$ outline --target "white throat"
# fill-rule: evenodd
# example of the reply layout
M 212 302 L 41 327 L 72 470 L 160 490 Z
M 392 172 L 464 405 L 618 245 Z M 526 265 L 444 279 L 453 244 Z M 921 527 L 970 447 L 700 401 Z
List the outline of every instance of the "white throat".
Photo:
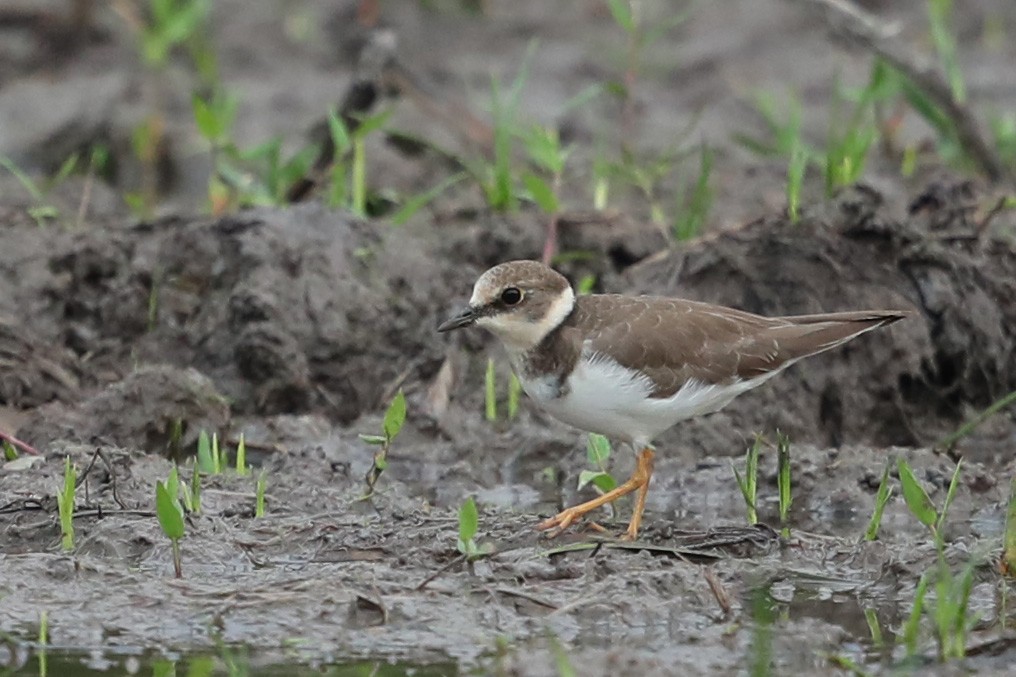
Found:
M 535 322 L 510 315 L 498 315 L 480 318 L 476 324 L 489 330 L 499 338 L 510 352 L 524 352 L 533 348 L 564 321 L 574 308 L 575 300 L 574 291 L 568 286 L 551 304 L 542 318 Z

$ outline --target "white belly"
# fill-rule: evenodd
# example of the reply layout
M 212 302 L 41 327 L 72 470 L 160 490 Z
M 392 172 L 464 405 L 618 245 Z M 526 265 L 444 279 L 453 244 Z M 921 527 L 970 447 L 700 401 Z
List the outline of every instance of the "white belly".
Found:
M 667 398 L 649 398 L 653 385 L 645 375 L 622 366 L 610 358 L 597 354 L 588 359 L 581 359 L 568 380 L 564 395 L 559 397 L 555 380 L 520 378 L 528 395 L 557 419 L 581 429 L 605 435 L 639 446 L 650 444 L 653 439 L 682 420 L 717 411 L 739 395 L 755 387 L 774 374 L 724 385 L 712 385 L 690 380 L 675 394 Z

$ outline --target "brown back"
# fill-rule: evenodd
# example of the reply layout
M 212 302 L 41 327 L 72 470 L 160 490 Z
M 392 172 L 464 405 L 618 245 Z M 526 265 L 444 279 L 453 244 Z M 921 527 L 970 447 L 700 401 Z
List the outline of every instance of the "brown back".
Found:
M 574 311 L 546 341 L 554 343 L 553 363 L 541 366 L 558 370 L 571 369 L 586 345 L 591 352 L 607 353 L 623 366 L 645 372 L 657 386 L 651 397 L 664 398 L 674 394 L 690 378 L 712 384 L 753 378 L 778 369 L 796 360 L 837 346 L 869 330 L 898 321 L 908 314 L 903 311 L 866 311 L 769 318 L 729 308 L 679 299 L 659 297 L 630 297 L 618 295 L 592 295 L 579 297 Z

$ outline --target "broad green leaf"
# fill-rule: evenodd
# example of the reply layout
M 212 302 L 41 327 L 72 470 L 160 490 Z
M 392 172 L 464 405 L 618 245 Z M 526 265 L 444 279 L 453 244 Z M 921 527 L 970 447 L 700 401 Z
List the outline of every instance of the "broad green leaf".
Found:
M 394 440 L 401 430 L 404 424 L 406 417 L 406 400 L 403 391 L 400 389 L 387 410 L 384 417 L 383 428 L 384 434 L 389 441 Z
M 636 27 L 633 14 L 627 0 L 608 0 L 609 7 L 612 15 L 616 23 L 626 32 L 630 33 L 634 32 Z
M 459 511 L 459 540 L 464 543 L 468 543 L 474 539 L 478 529 L 478 511 L 473 497 L 469 497 L 462 504 Z
M 904 459 L 900 458 L 897 463 L 903 496 L 908 507 L 912 513 L 920 522 L 929 527 L 934 527 L 937 519 L 937 512 L 934 506 L 923 487 L 915 477 L 910 467 Z
M 531 173 L 526 173 L 522 178 L 524 184 L 530 195 L 540 208 L 541 210 L 550 215 L 556 214 L 559 210 L 559 206 L 557 198 L 549 184 L 539 177 Z
M 587 461 L 592 465 L 602 469 L 606 466 L 611 454 L 611 448 L 609 440 L 605 436 L 594 433 L 589 433 L 587 443 Z
M 211 441 L 207 432 L 202 430 L 199 434 L 197 449 L 197 462 L 201 472 L 211 474 L 215 473 L 215 466 L 211 451 Z
M 177 502 L 169 493 L 164 482 L 158 481 L 156 488 L 156 502 L 157 514 L 160 525 L 166 536 L 172 540 L 178 540 L 184 536 L 184 519 Z
M 617 484 L 616 480 L 606 471 L 582 470 L 579 476 L 577 489 L 580 490 L 588 484 L 592 484 L 604 493 L 616 488 Z

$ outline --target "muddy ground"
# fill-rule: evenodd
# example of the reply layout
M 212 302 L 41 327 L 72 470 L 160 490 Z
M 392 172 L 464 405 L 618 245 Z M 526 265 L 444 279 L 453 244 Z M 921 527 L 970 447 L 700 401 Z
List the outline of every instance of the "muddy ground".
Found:
M 541 256 L 545 218 L 529 207 L 509 216 L 489 212 L 476 189 L 457 185 L 402 227 L 325 208 L 319 202 L 202 216 L 208 153 L 195 151 L 186 75 L 175 65 L 166 77 L 168 152 L 157 215 L 133 218 L 120 196 L 137 187 L 128 138 L 143 113 L 147 74 L 119 17 L 103 8 L 86 34 L 53 43 L 63 5 L 44 2 L 46 22 L 0 22 L 0 151 L 30 173 L 52 172 L 72 150 L 102 141 L 120 158 L 119 170 L 99 182 L 75 175 L 45 197 L 64 216 L 39 227 L 29 211 L 36 204 L 11 175 L 0 175 L 0 428 L 44 452 L 0 468 L 0 673 L 35 674 L 39 613 L 48 613 L 53 669 L 126 671 L 154 656 L 247 655 L 254 674 L 294 674 L 302 666 L 343 666 L 351 674 L 547 674 L 644 674 L 739 674 L 770 652 L 776 674 L 829 672 L 834 654 L 876 671 L 900 668 L 904 650 L 895 642 L 921 576 L 936 561 L 929 536 L 904 507 L 897 484 L 877 542 L 861 542 L 885 463 L 906 457 L 940 507 L 958 457 L 964 458 L 960 484 L 945 527 L 949 561 L 979 563 L 970 605 L 979 618 L 964 668 L 999 673 L 1014 659 L 996 569 L 1016 436 L 1012 413 L 994 415 L 947 455 L 934 445 L 977 412 L 1016 388 L 1016 218 L 1010 210 L 987 218 L 999 190 L 925 157 L 906 179 L 893 159 L 874 154 L 864 183 L 822 201 L 821 176 L 810 177 L 800 224 L 783 215 L 785 163 L 753 157 L 730 139 L 738 132 L 763 134 L 750 102 L 754 89 L 800 91 L 806 131 L 822 138 L 834 78 L 864 79 L 871 61 L 831 45 L 820 22 L 787 2 L 691 4 L 689 18 L 649 51 L 635 106 L 637 147 L 706 141 L 716 146 L 715 206 L 704 236 L 678 246 L 649 221 L 645 199 L 619 191 L 608 213 L 588 216 L 588 176 L 569 177 L 560 248 L 586 254 L 560 266 L 575 281 L 594 273 L 598 291 L 674 294 L 774 315 L 879 307 L 912 310 L 912 318 L 793 368 L 715 415 L 682 425 L 661 438 L 645 531 L 636 545 L 615 542 L 629 506 L 602 520 L 608 534 L 577 530 L 551 542 L 531 529 L 538 519 L 588 495 L 574 489 L 585 462 L 584 436 L 523 403 L 517 420 L 488 423 L 483 416 L 483 373 L 493 356 L 503 394 L 509 371 L 496 345 L 479 332 L 440 337 L 432 330 L 489 264 Z M 576 166 L 622 134 L 617 103 L 602 99 L 565 113 L 564 103 L 587 86 L 617 77 L 625 47 L 602 2 L 576 0 L 552 11 L 541 2 L 491 3 L 482 16 L 449 4 L 385 3 L 381 20 L 398 36 L 398 56 L 442 100 L 458 101 L 482 118 L 490 73 L 512 78 L 532 36 L 540 38 L 519 110 L 529 119 L 559 126 L 575 144 Z M 353 21 L 354 3 L 215 4 L 214 35 L 224 80 L 242 94 L 236 135 L 248 145 L 279 133 L 293 149 L 353 79 L 358 48 L 371 34 Z M 215 431 L 233 447 L 241 432 L 267 478 L 267 515 L 254 518 L 254 479 L 230 472 L 205 479 L 202 514 L 188 517 L 181 579 L 174 579 L 170 549 L 154 515 L 154 485 L 170 471 L 167 457 L 187 458 L 201 430 Z M 1016 31 L 1016 14 L 1004 3 L 981 2 L 956 16 L 971 99 L 989 111 L 1016 104 L 1015 41 L 991 42 L 990 30 Z M 756 432 L 791 436 L 794 486 L 789 539 L 748 522 L 732 471 Z M 370 148 L 371 180 L 404 195 L 456 171 L 432 153 L 412 154 L 379 139 Z M 358 500 L 373 451 L 357 435 L 378 431 L 385 405 L 402 388 L 410 413 L 373 501 Z M 55 496 L 67 454 L 82 472 L 74 552 L 61 553 Z M 456 130 L 403 99 L 394 101 L 393 125 L 461 153 L 469 150 Z M 456 552 L 458 506 L 471 495 L 481 507 L 478 541 L 495 554 L 468 565 Z M 926 29 L 919 1 L 879 11 L 902 24 L 901 40 L 920 48 Z M 777 526 L 775 454 L 768 448 L 761 463 L 760 518 Z M 945 673 L 927 632 L 921 636 L 922 670 Z M 628 450 L 617 450 L 612 471 L 622 477 L 633 467 Z M 885 641 L 873 642 L 865 612 L 877 617 Z M 909 119 L 904 134 L 929 133 Z

